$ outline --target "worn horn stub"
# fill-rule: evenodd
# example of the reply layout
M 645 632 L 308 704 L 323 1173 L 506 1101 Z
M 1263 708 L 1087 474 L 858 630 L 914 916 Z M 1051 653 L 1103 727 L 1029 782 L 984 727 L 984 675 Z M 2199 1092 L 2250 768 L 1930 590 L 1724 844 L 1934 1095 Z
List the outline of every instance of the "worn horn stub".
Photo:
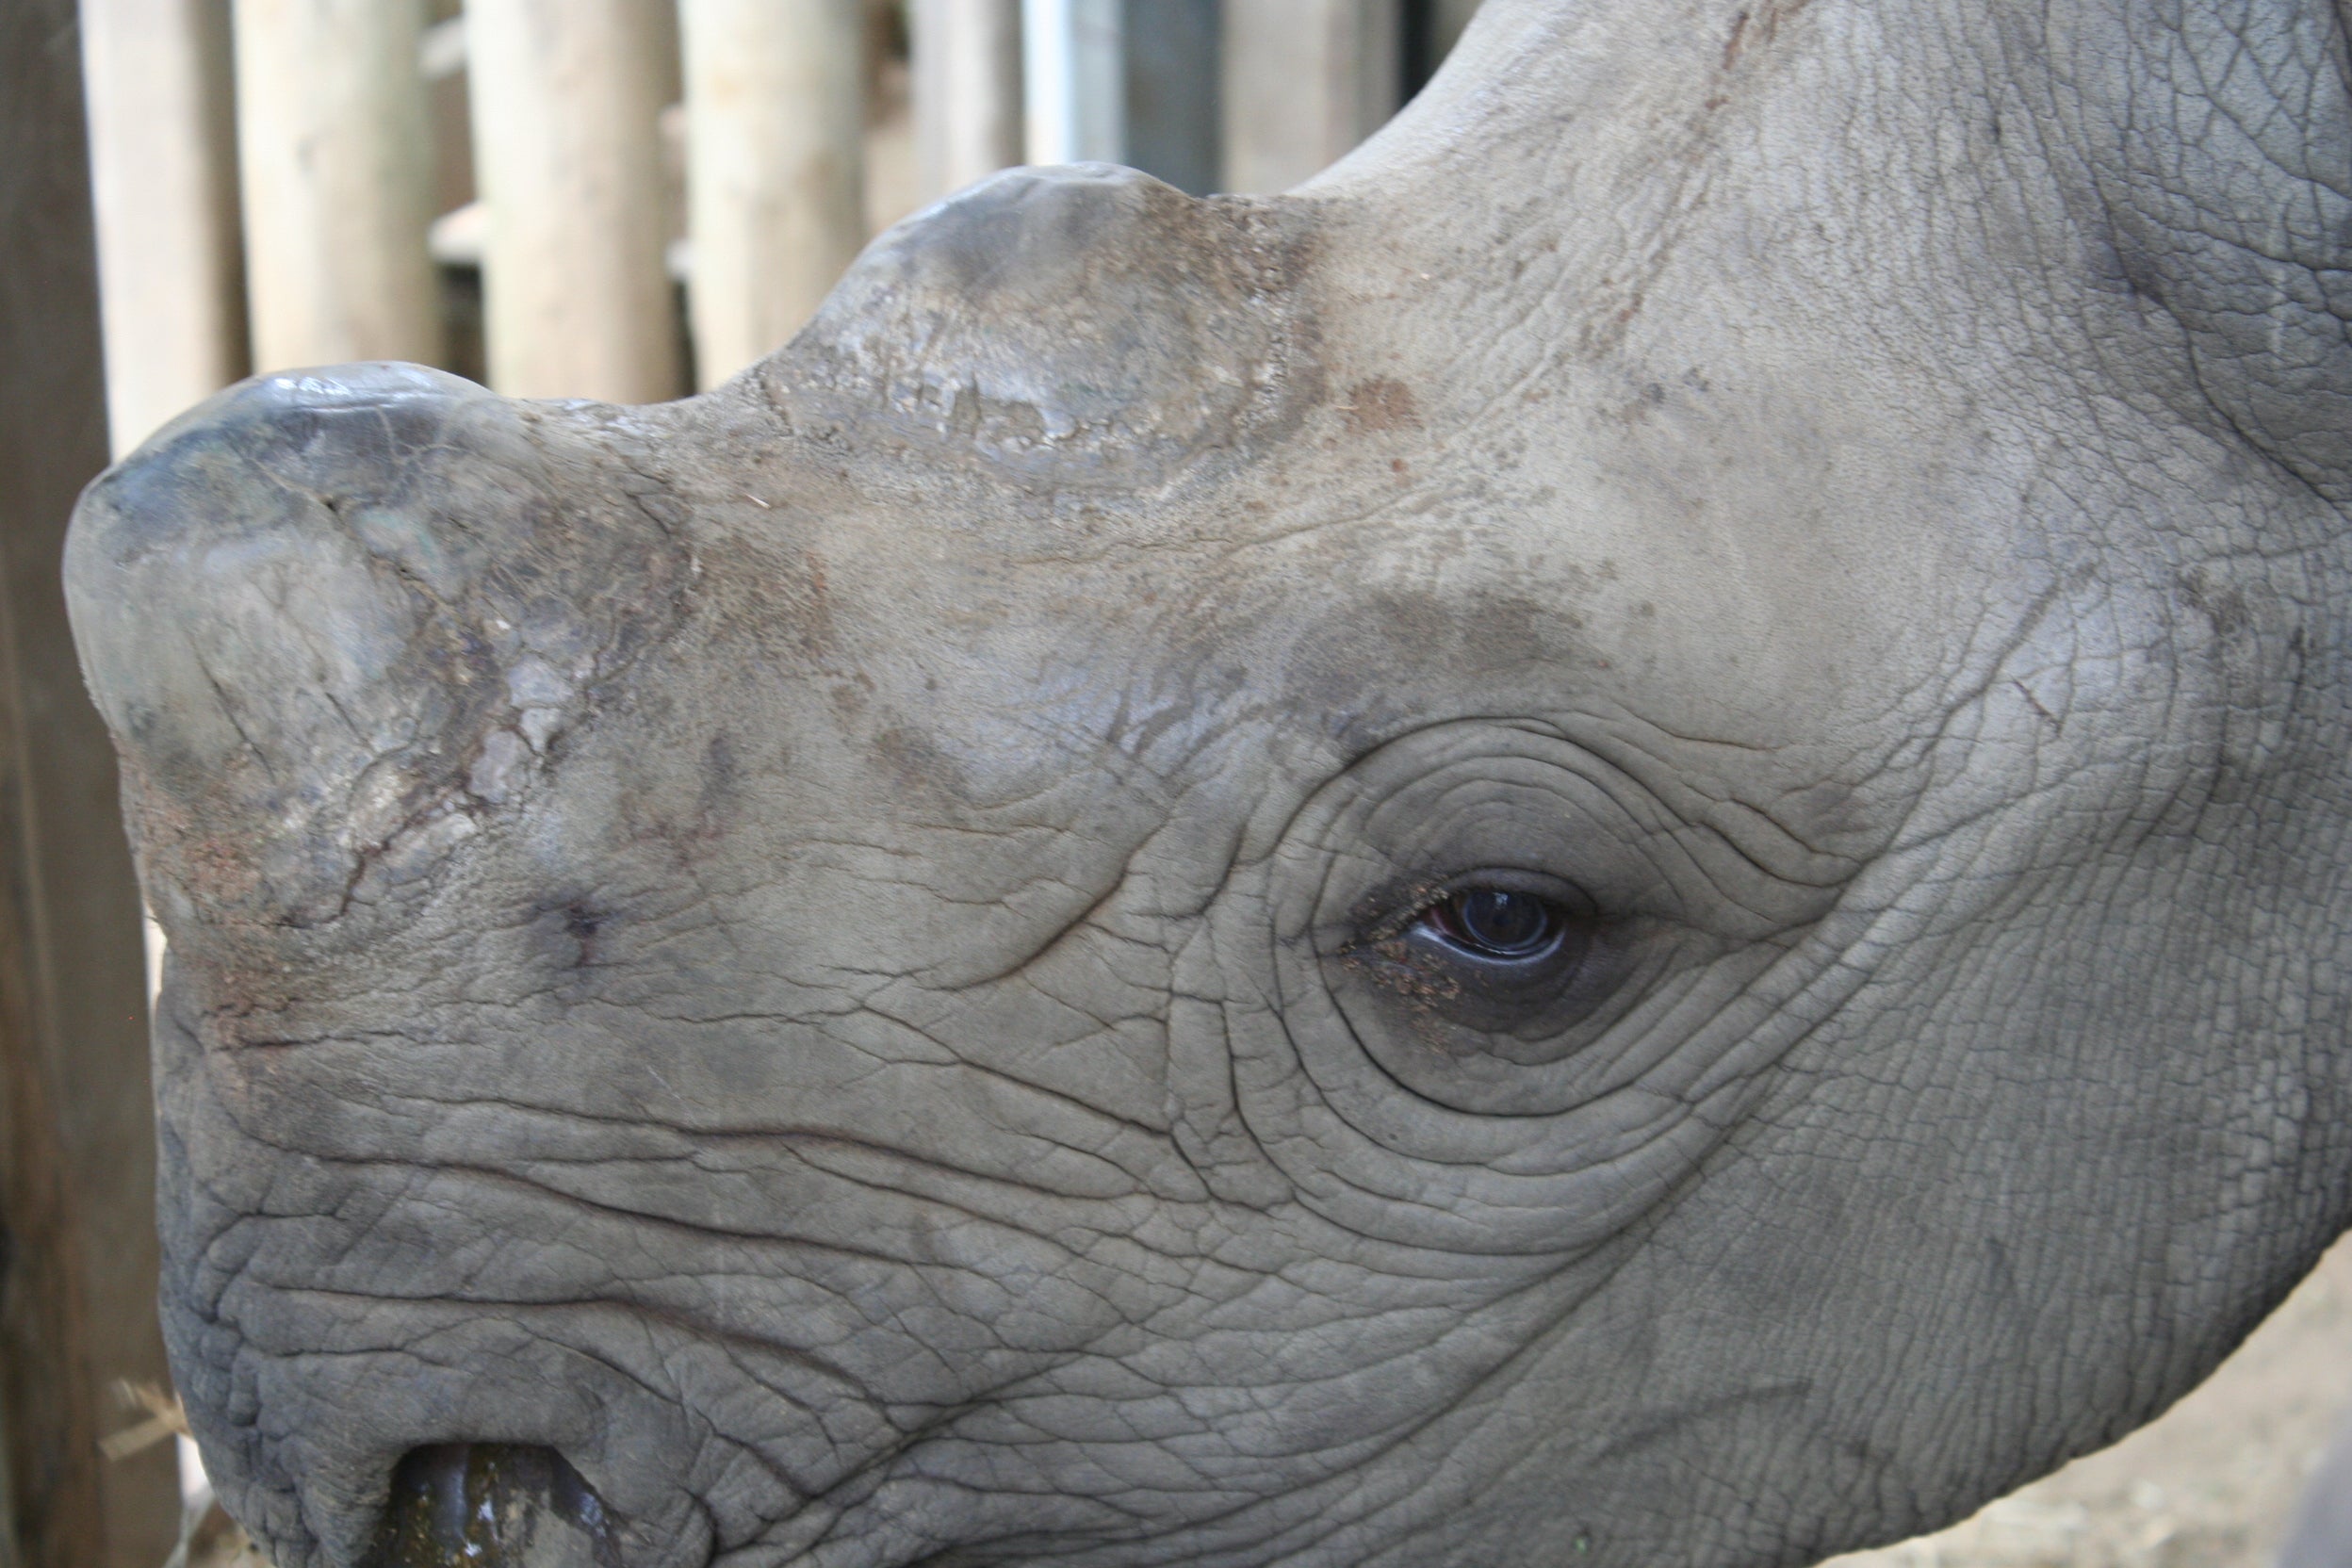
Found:
M 1213 453 L 1229 455 L 1295 416 L 1313 385 L 1306 318 L 1295 295 L 1301 240 L 1296 215 L 1250 197 L 1198 199 L 1130 169 L 1093 164 L 1007 171 L 909 220 L 871 245 L 794 342 L 759 371 L 796 425 L 887 426 L 934 452 L 980 457 L 999 477 L 1054 485 L 1130 487 L 1163 482 Z

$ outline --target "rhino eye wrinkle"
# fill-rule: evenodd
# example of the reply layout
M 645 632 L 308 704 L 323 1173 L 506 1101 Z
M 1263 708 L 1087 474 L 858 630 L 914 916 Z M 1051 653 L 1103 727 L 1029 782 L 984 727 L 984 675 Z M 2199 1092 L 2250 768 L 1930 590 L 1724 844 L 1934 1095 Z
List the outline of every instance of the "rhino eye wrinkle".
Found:
M 1563 942 L 1567 927 L 1566 913 L 1551 901 L 1530 892 L 1493 887 L 1475 887 L 1455 892 L 1421 913 L 1419 923 L 1439 939 L 1476 957 L 1493 962 L 1533 963 L 1551 956 Z

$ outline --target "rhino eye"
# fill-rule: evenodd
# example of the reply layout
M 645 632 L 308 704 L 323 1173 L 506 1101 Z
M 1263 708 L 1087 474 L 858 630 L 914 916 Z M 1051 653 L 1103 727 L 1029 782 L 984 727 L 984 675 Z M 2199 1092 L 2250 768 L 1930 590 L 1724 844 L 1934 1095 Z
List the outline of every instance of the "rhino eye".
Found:
M 1567 915 L 1555 902 L 1528 892 L 1491 887 L 1476 887 L 1460 890 L 1424 910 L 1416 923 L 1426 933 L 1471 956 L 1493 962 L 1525 964 L 1551 957 L 1563 941 L 1568 926 Z

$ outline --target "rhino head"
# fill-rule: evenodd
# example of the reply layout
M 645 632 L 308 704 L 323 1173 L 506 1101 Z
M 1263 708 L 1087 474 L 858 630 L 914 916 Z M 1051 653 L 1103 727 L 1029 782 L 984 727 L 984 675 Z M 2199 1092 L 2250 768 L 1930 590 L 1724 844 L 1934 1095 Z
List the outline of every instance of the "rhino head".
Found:
M 126 812 L 172 956 L 156 1021 L 169 1342 L 211 1476 L 284 1568 L 482 1560 L 468 1508 L 538 1543 L 514 1560 L 730 1566 L 1778 1564 L 1931 1526 L 2148 1417 L 2205 1373 L 2352 1214 L 2346 620 L 2352 587 L 2347 58 L 2341 14 L 2318 0 L 2079 0 L 2052 7 L 1829 0 L 1492 1 L 1437 85 L 1358 156 L 1290 197 L 1198 200 L 1107 166 L 1005 173 L 879 239 L 795 343 L 723 389 L 659 408 L 516 402 L 410 366 L 276 375 L 222 393 L 91 487 L 66 564 L 87 673 L 124 756 Z

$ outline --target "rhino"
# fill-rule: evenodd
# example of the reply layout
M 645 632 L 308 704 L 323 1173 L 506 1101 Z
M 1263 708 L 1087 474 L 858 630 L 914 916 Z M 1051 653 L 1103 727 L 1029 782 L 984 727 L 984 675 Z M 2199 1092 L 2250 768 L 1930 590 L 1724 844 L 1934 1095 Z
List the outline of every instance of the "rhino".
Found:
M 2342 0 L 1491 0 L 1431 87 L 1356 155 L 1287 195 L 1197 199 L 1112 165 L 1008 171 L 883 235 L 792 343 L 722 388 L 662 406 L 510 400 L 433 369 L 378 364 L 260 377 L 188 413 L 86 492 L 65 562 L 83 667 L 122 752 L 126 819 L 171 958 L 155 1021 L 167 1337 L 194 1432 L 223 1502 L 285 1568 L 511 1562 L 732 1568 L 1482 1568 L 1523 1563 L 1769 1568 L 1929 1528 L 2146 1420 L 2202 1378 L 2352 1219 L 2352 74 Z

